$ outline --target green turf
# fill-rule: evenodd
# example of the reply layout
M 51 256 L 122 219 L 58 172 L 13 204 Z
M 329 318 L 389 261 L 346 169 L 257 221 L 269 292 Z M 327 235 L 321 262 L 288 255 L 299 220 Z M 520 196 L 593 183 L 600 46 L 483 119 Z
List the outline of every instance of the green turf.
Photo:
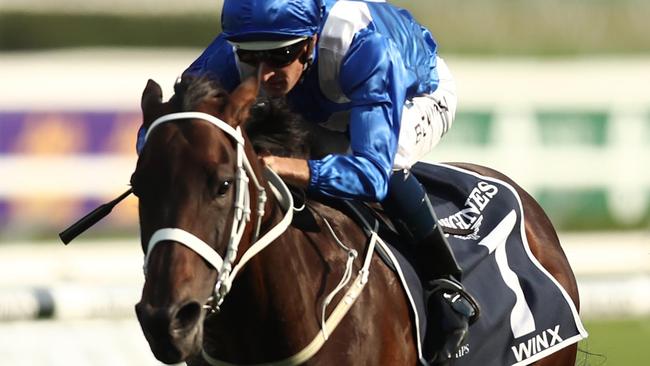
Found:
M 650 2 L 646 0 L 531 0 L 525 1 L 503 0 L 465 0 L 461 1 L 439 0 L 391 0 L 394 4 L 404 7 L 432 31 L 439 43 L 441 54 L 496 55 L 533 55 L 544 56 L 634 54 L 646 54 L 650 49 L 650 23 L 646 20 L 650 11 Z M 42 49 L 64 47 L 108 46 L 204 47 L 219 30 L 219 15 L 197 10 L 195 14 L 152 15 L 37 13 L 0 11 L 0 50 Z
M 590 337 L 580 343 L 577 366 L 650 366 L 650 317 L 644 318 L 635 318 L 619 320 L 589 320 L 584 322 Z

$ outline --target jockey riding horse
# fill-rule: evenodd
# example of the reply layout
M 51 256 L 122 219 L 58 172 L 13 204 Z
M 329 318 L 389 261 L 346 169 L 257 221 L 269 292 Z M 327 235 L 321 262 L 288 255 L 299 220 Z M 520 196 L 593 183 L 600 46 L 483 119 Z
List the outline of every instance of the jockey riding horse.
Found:
M 447 362 L 465 338 L 469 325 L 478 318 L 479 307 L 461 283 L 462 272 L 437 221 L 431 202 L 410 168 L 436 145 L 451 126 L 455 115 L 457 100 L 454 80 L 444 60 L 437 55 L 437 45 L 429 31 L 418 23 L 407 11 L 384 2 L 364 1 L 302 0 L 225 0 L 221 16 L 222 32 L 185 71 L 183 75 L 211 75 L 227 90 L 231 91 L 249 75 L 259 71 L 263 96 L 269 98 L 285 98 L 291 109 L 308 121 L 316 123 L 332 132 L 324 135 L 322 153 L 309 160 L 268 155 L 261 158 L 288 183 L 304 189 L 312 195 L 381 203 L 403 238 L 413 244 L 419 262 L 417 269 L 424 285 L 426 306 L 443 318 L 440 328 L 431 331 L 445 334 L 442 342 L 425 341 L 429 348 L 429 361 L 434 364 Z M 137 147 L 142 148 L 145 130 L 140 130 Z

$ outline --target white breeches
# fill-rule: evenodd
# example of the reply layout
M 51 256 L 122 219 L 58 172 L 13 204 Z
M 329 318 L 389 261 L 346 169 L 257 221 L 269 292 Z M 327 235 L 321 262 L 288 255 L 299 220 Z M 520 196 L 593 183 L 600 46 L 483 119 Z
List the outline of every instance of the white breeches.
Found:
M 454 119 L 457 105 L 456 84 L 443 58 L 437 57 L 437 67 L 439 78 L 439 85 L 436 91 L 431 94 L 415 97 L 407 101 L 403 109 L 398 144 L 398 149 L 393 166 L 394 169 L 407 169 L 431 151 L 438 143 L 451 126 Z
M 439 78 L 438 88 L 432 94 L 416 96 L 406 101 L 403 109 L 397 151 L 393 166 L 395 170 L 408 169 L 415 163 L 429 153 L 438 143 L 451 126 L 454 119 L 457 105 L 456 84 L 446 64 L 442 58 L 437 57 L 437 67 Z M 350 153 L 348 136 L 346 132 L 349 121 L 349 111 L 335 113 L 324 123 L 320 125 L 322 129 L 316 138 L 318 142 L 318 152 L 315 156 L 324 156 L 330 153 Z

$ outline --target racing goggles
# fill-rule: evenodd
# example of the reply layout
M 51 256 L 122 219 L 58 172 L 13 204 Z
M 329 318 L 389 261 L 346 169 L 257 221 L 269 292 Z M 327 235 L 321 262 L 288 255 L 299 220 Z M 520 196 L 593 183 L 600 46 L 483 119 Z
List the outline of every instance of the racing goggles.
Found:
M 273 68 L 282 68 L 292 63 L 305 52 L 305 46 L 312 38 L 307 38 L 299 42 L 283 47 L 265 50 L 249 50 L 238 48 L 235 50 L 240 61 L 250 65 L 256 66 L 263 62 L 267 65 Z

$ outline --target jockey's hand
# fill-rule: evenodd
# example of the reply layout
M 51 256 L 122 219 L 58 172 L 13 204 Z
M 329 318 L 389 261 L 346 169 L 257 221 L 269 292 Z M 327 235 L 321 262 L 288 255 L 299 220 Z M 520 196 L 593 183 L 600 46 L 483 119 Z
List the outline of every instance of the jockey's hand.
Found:
M 281 157 L 270 155 L 259 156 L 263 163 L 274 171 L 283 179 L 287 182 L 287 183 L 306 190 L 308 187 L 310 179 L 310 173 L 308 165 L 305 159 Z

